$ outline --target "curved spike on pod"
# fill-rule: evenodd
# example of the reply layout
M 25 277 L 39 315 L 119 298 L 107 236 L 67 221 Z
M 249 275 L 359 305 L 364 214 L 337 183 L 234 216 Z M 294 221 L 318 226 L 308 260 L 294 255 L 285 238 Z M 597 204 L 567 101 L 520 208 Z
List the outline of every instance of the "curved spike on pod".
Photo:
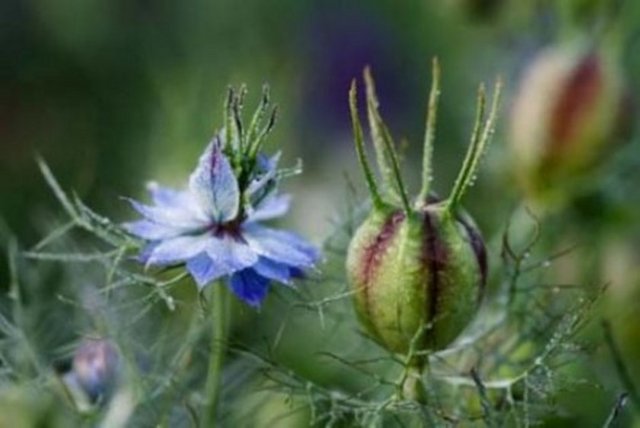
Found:
M 382 208 L 384 204 L 379 194 L 376 182 L 367 158 L 364 146 L 362 126 L 361 126 L 357 104 L 357 84 L 355 79 L 353 79 L 351 85 L 349 93 L 349 104 L 356 151 L 358 159 L 364 174 L 373 204 L 374 208 L 378 209 Z
M 502 86 L 502 80 L 499 78 L 496 82 L 494 90 L 490 112 L 485 122 L 483 122 L 486 100 L 486 95 L 484 85 L 481 85 L 478 92 L 477 109 L 476 118 L 470 144 L 465 157 L 463 164 L 447 202 L 446 207 L 447 211 L 451 212 L 455 210 L 466 191 L 473 181 L 480 161 L 495 131 L 495 124 L 499 107 L 500 97 Z
M 440 93 L 440 66 L 437 56 L 432 59 L 432 79 L 427 112 L 424 140 L 422 177 L 422 183 L 420 192 L 416 203 L 421 204 L 427 199 L 429 192 L 433 174 L 432 161 L 436 128 L 438 104 Z
M 364 71 L 364 76 L 367 95 L 367 106 L 371 137 L 373 141 L 376 156 L 382 177 L 385 190 L 401 201 L 404 211 L 409 213 L 411 209 L 400 172 L 399 164 L 394 142 L 388 129 L 384 123 L 379 113 L 378 108 L 379 104 L 376 93 L 374 80 L 368 67 Z

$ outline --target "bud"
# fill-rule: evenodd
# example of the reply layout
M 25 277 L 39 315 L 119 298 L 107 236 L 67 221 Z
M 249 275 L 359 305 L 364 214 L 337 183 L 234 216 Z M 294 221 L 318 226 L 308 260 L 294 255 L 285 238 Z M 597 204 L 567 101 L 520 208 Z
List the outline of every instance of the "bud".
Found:
M 347 275 L 354 292 L 356 310 L 363 325 L 375 340 L 392 352 L 406 354 L 427 350 L 435 351 L 445 348 L 459 335 L 475 314 L 486 281 L 487 267 L 486 251 L 479 231 L 471 220 L 459 213 L 459 204 L 461 197 L 474 180 L 479 160 L 493 132 L 499 97 L 499 83 L 496 88 L 490 114 L 484 122 L 484 88 L 480 88 L 477 120 L 465 161 L 450 196 L 443 200 L 430 196 L 432 143 L 434 138 L 437 104 L 439 93 L 439 69 L 435 60 L 425 139 L 422 188 L 414 203 L 410 203 L 404 189 L 393 141 L 377 110 L 378 104 L 372 77 L 366 69 L 367 103 L 371 134 L 383 182 L 383 189 L 380 193 L 364 153 L 361 127 L 356 106 L 355 81 L 350 94 L 352 118 L 357 151 L 373 201 L 373 209 L 364 222 L 357 230 L 349 246 L 347 258 Z M 417 367 L 423 363 L 416 361 Z
M 117 350 L 113 344 L 107 340 L 101 339 L 97 340 L 88 340 L 80 345 L 76 351 L 73 358 L 71 370 L 66 376 L 68 386 L 70 386 L 76 394 L 81 391 L 85 395 L 89 402 L 96 402 L 99 398 L 107 396 L 111 393 L 115 385 L 118 374 L 119 359 L 119 355 Z
M 566 193 L 577 184 L 580 178 L 593 167 L 615 140 L 621 137 L 624 120 L 629 108 L 628 98 L 624 93 L 621 72 L 611 52 L 596 48 L 582 41 L 571 44 L 556 46 L 541 52 L 525 72 L 513 106 L 511 125 L 511 144 L 518 178 L 528 196 L 535 202 L 544 205 L 553 205 L 562 201 Z

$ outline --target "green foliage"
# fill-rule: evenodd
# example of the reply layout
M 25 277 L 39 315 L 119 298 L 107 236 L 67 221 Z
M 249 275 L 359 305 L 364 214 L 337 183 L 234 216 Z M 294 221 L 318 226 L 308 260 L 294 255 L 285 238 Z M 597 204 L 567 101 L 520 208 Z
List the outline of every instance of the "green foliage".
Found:
M 528 426 L 563 411 L 555 403 L 558 394 L 586 381 L 577 372 L 590 351 L 580 336 L 602 291 L 577 286 L 544 283 L 544 271 L 570 251 L 534 259 L 539 236 L 536 222 L 534 237 L 528 243 L 514 243 L 507 229 L 502 239 L 502 269 L 493 276 L 494 292 L 485 300 L 480 313 L 470 328 L 448 349 L 427 355 L 430 368 L 421 380 L 424 385 L 424 403 L 402 398 L 401 389 L 411 375 L 412 351 L 402 358 L 379 347 L 357 326 L 343 268 L 346 246 L 367 207 L 349 209 L 324 245 L 328 257 L 323 273 L 307 279 L 308 284 L 294 289 L 281 289 L 263 311 L 276 311 L 284 315 L 263 329 L 264 341 L 250 341 L 241 334 L 232 335 L 228 344 L 228 360 L 223 373 L 222 416 L 225 426 L 271 426 L 279 421 L 294 426 Z M 208 354 L 206 308 L 180 269 L 145 271 L 129 260 L 137 244 L 116 224 L 90 210 L 79 199 L 67 196 L 41 161 L 42 172 L 71 220 L 62 224 L 29 251 L 20 251 L 14 241 L 9 248 L 12 276 L 10 297 L 3 302 L 0 349 L 0 404 L 17 400 L 35 410 L 33 418 L 52 413 L 62 424 L 116 426 L 122 419 L 135 426 L 197 426 L 202 402 L 203 378 Z M 107 338 L 116 344 L 124 362 L 115 394 L 87 408 L 79 408 L 64 380 L 64 364 L 82 336 Z M 41 298 L 41 279 L 53 261 L 64 272 L 66 285 L 56 292 L 57 306 Z M 30 327 L 37 313 L 47 312 L 48 323 L 45 330 Z M 299 353 L 309 356 L 309 361 L 291 360 L 292 340 Z M 65 331 L 64 337 L 50 337 L 55 331 Z M 303 340 L 309 333 L 322 340 Z M 235 328 L 244 320 L 234 319 Z

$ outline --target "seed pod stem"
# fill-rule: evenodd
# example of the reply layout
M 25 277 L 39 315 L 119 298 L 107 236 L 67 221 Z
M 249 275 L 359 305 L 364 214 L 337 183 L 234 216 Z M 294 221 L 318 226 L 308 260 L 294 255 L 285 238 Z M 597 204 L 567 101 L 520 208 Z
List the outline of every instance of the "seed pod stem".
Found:
M 356 80 L 353 78 L 349 93 L 349 103 L 354 137 L 357 156 L 365 177 L 367 185 L 373 204 L 376 209 L 380 209 L 384 205 L 379 193 L 376 182 L 367 158 L 364 147 L 362 126 L 361 125 L 357 105 L 357 87 Z
M 440 66 L 437 57 L 434 57 L 432 61 L 432 82 L 430 91 L 426 122 L 426 126 L 424 140 L 423 158 L 422 181 L 421 189 L 417 200 L 419 205 L 426 201 L 429 192 L 433 174 L 432 162 L 433 152 L 433 147 L 435 138 L 438 104 L 440 93 Z
M 479 163 L 494 133 L 499 104 L 502 82 L 499 78 L 495 84 L 493 97 L 490 112 L 487 120 L 483 123 L 486 101 L 486 93 L 484 85 L 480 86 L 478 93 L 476 117 L 470 145 L 466 154 L 464 162 L 447 202 L 446 209 L 450 212 L 454 211 L 462 198 L 467 189 L 474 181 Z
M 426 405 L 427 396 L 422 377 L 425 370 L 428 370 L 429 363 L 429 359 L 428 355 L 418 355 L 419 350 L 425 339 L 424 335 L 428 329 L 427 324 L 421 324 L 411 340 L 404 362 L 405 366 L 400 379 L 399 384 L 400 389 L 399 393 L 402 398 L 412 400 Z
M 404 211 L 408 214 L 411 208 L 400 172 L 399 164 L 394 142 L 388 129 L 384 123 L 378 111 L 378 101 L 375 89 L 375 84 L 369 68 L 365 68 L 364 76 L 367 94 L 368 118 L 369 119 L 371 135 L 376 153 L 377 160 L 386 190 L 401 201 Z
M 402 384 L 402 397 L 422 404 L 426 404 L 427 400 L 425 388 L 422 378 L 422 369 L 415 367 L 410 367 L 407 374 Z

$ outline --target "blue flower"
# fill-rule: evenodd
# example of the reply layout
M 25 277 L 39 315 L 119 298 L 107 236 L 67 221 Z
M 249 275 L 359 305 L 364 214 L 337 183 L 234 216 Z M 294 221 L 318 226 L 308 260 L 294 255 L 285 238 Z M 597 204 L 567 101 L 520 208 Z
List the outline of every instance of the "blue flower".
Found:
M 289 195 L 278 195 L 275 190 L 278 176 L 277 164 L 278 156 L 269 158 L 261 154 L 236 161 L 234 146 L 222 144 L 223 137 L 218 136 L 206 149 L 190 178 L 187 189 L 179 191 L 152 184 L 148 187 L 154 205 L 147 205 L 131 200 L 133 206 L 144 218 L 124 225 L 131 234 L 148 241 L 139 258 L 148 266 L 168 266 L 184 264 L 200 289 L 218 279 L 226 278 L 231 289 L 240 299 L 252 306 L 259 306 L 265 297 L 272 281 L 288 284 L 304 270 L 313 267 L 319 256 L 316 248 L 294 233 L 263 226 L 261 222 L 282 216 L 288 211 L 290 200 Z

